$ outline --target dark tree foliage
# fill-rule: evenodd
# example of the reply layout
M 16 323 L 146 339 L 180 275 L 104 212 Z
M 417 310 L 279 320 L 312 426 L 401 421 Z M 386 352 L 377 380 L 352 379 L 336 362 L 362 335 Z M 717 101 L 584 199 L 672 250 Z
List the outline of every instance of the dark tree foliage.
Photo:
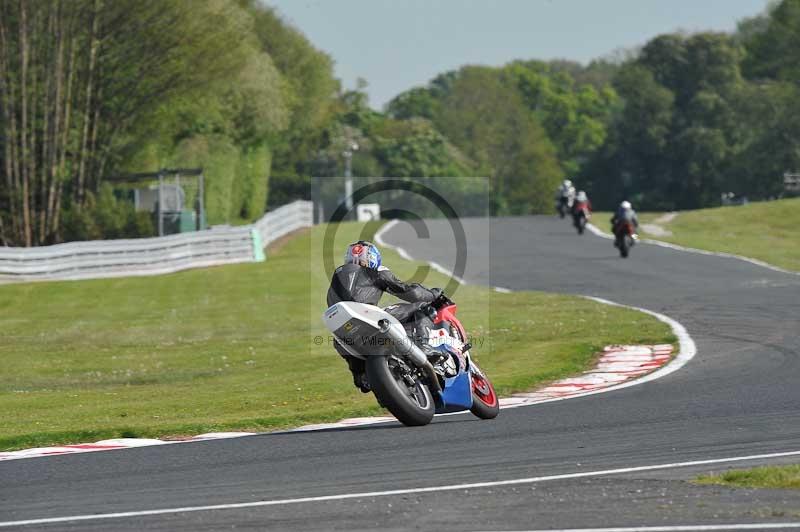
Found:
M 136 120 L 153 111 L 165 101 L 237 72 L 243 64 L 235 46 L 220 48 L 216 43 L 233 39 L 238 29 L 223 5 L 192 6 L 176 0 L 85 0 L 21 1 L 1 0 L 0 5 L 0 129 L 4 140 L 1 167 L 3 187 L 0 197 L 0 243 L 28 246 L 58 241 L 62 237 L 61 213 L 69 208 L 79 211 L 87 207 L 103 178 L 118 165 L 121 146 L 129 142 Z
M 719 205 L 721 194 L 730 192 L 753 199 L 764 199 L 783 195 L 783 174 L 800 172 L 800 54 L 800 0 L 784 0 L 772 5 L 765 13 L 742 21 L 736 34 L 663 35 L 648 41 L 635 58 L 623 65 L 613 81 L 624 104 L 605 143 L 581 170 L 581 177 L 589 183 L 598 205 L 608 208 L 624 198 L 632 199 L 639 207 L 658 210 Z
M 284 173 L 295 174 L 317 149 L 319 133 L 330 120 L 338 87 L 329 57 L 313 48 L 301 33 L 287 25 L 270 9 L 255 1 L 217 0 L 190 2 L 177 0 L 0 0 L 0 244 L 20 246 L 40 245 L 70 239 L 147 235 L 149 224 L 129 223 L 125 202 L 114 204 L 103 185 L 105 179 L 121 173 L 151 171 L 164 167 L 204 166 L 207 178 L 206 203 L 210 223 L 254 219 L 266 208 L 267 182 L 273 165 Z M 112 207 L 118 207 L 118 220 L 108 218 Z
M 775 1 L 766 11 L 741 22 L 736 33 L 667 34 L 653 38 L 636 51 L 598 59 L 586 65 L 564 60 L 517 60 L 500 67 L 466 67 L 442 73 L 425 85 L 399 94 L 380 113 L 369 107 L 363 84 L 354 90 L 343 90 L 333 74 L 333 59 L 313 47 L 308 38 L 259 0 L 0 0 L 0 245 L 32 246 L 72 239 L 146 235 L 153 230 L 146 217 L 133 212 L 103 183 L 111 176 L 168 167 L 204 166 L 207 178 L 206 203 L 210 223 L 254 220 L 265 208 L 310 195 L 311 176 L 343 175 L 343 149 L 356 143 L 351 169 L 356 176 L 485 176 L 491 179 L 493 213 L 548 212 L 556 183 L 566 175 L 592 194 L 596 206 L 609 208 L 625 197 L 644 209 L 681 209 L 717 205 L 723 192 L 758 199 L 783 195 L 783 173 L 800 171 L 800 0 Z
M 767 16 L 752 20 L 741 29 L 745 30 L 744 41 L 748 53 L 743 63 L 743 69 L 747 77 L 754 79 L 768 79 L 791 82 L 796 84 L 800 83 L 800 26 L 800 0 L 784 0 L 769 11 Z

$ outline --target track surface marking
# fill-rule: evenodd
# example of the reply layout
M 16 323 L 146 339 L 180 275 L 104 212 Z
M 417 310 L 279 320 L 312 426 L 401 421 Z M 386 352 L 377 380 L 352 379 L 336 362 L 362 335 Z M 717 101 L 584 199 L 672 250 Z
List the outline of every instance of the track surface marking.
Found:
M 606 393 L 505 411 L 491 423 L 466 415 L 446 416 L 419 430 L 390 424 L 306 433 L 279 434 L 14 461 L 0 462 L 0 522 L 224 504 L 230 501 L 263 501 L 414 489 L 419 487 L 470 484 L 629 468 L 641 464 L 659 464 L 767 454 L 800 448 L 800 339 L 797 334 L 800 278 L 739 260 L 682 251 L 646 244 L 636 245 L 627 261 L 619 258 L 608 240 L 588 234 L 579 237 L 567 222 L 550 217 L 519 217 L 476 223 L 464 220 L 470 253 L 475 255 L 463 275 L 467 282 L 516 290 L 534 289 L 594 296 L 658 312 L 681 322 L 697 344 L 697 355 L 683 368 L 652 382 Z M 737 462 L 534 483 L 300 504 L 138 517 L 134 519 L 30 525 L 45 530 L 188 530 L 229 528 L 326 530 L 349 529 L 514 530 L 800 522 L 800 493 L 777 490 L 746 490 L 686 483 L 694 475 L 744 464 Z M 397 224 L 384 238 L 415 256 L 451 269 L 449 225 L 431 222 L 429 240 L 419 240 L 408 224 Z M 750 461 L 746 465 L 798 460 L 791 456 Z M 470 267 L 489 263 L 491 268 Z

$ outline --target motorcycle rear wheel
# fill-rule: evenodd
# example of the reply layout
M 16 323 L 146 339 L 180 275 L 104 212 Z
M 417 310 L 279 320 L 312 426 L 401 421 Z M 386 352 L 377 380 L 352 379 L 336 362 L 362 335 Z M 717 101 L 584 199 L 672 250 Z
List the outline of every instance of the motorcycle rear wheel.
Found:
M 403 374 L 403 363 L 396 359 L 380 356 L 372 356 L 367 358 L 366 363 L 367 376 L 371 387 L 379 403 L 386 407 L 402 424 L 409 426 L 420 426 L 430 424 L 435 411 L 435 404 L 429 388 L 417 378 L 412 386 Z M 395 363 L 390 366 L 390 360 Z

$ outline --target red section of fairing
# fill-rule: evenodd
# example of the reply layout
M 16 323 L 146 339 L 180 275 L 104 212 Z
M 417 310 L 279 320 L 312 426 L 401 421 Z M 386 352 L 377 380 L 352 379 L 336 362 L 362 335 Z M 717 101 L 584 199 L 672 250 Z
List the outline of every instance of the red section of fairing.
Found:
M 456 327 L 460 335 L 460 340 L 466 343 L 467 337 L 465 330 L 460 321 L 456 318 L 457 306 L 454 304 L 440 308 L 434 320 L 434 324 L 439 324 L 443 322 L 448 322 Z

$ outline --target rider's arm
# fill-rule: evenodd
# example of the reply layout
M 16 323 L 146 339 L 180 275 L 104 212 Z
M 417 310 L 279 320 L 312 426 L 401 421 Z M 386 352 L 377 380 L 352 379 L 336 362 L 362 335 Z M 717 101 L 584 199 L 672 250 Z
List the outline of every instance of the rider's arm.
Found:
M 379 284 L 379 288 L 399 298 L 409 302 L 424 302 L 428 303 L 433 302 L 436 298 L 436 294 L 430 290 L 417 283 L 406 283 L 398 278 L 387 268 L 382 267 L 377 271 L 377 279 Z

